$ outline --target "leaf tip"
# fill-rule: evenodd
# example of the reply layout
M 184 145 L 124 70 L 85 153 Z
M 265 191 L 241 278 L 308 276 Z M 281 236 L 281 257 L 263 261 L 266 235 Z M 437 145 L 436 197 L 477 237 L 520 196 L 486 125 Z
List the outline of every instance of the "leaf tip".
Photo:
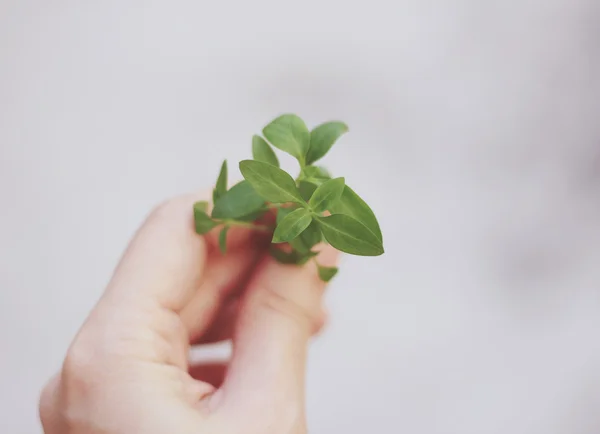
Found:
M 193 207 L 194 211 L 198 212 L 202 212 L 206 213 L 208 211 L 208 207 L 209 205 L 207 201 L 198 201 L 194 203 Z

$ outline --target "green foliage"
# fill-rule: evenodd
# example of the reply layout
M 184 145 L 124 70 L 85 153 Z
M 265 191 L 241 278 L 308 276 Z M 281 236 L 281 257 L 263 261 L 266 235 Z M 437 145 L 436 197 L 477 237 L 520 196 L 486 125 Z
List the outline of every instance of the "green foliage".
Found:
M 230 227 L 228 226 L 224 226 L 221 230 L 219 234 L 219 248 L 222 254 L 225 254 L 227 249 L 227 235 Z
M 205 234 L 211 231 L 214 227 L 218 226 L 218 223 L 212 220 L 210 216 L 206 212 L 206 202 L 197 202 L 194 206 L 194 211 L 195 229 L 198 234 Z
M 336 267 L 324 267 L 319 265 L 318 267 L 318 271 L 320 279 L 325 282 L 329 282 L 338 273 L 339 269 Z
M 283 203 L 290 202 L 303 203 L 304 201 L 298 189 L 294 180 L 288 173 L 277 167 L 263 162 L 249 160 L 245 160 L 239 163 L 240 170 L 245 179 L 249 182 L 258 194 L 264 199 L 272 203 Z
M 297 116 L 292 114 L 285 114 L 280 116 L 267 125 L 263 130 L 263 134 L 270 143 L 277 148 L 293 156 L 304 166 L 307 152 L 309 151 L 311 140 L 311 134 L 303 120 Z
M 341 135 L 342 135 L 348 131 L 347 125 L 341 122 L 328 122 L 315 127 L 310 133 L 310 147 L 306 159 L 306 164 L 311 164 L 325 156 Z
M 207 201 L 199 201 L 194 204 L 194 209 L 196 209 L 205 213 L 207 213 L 209 208 L 209 202 Z
M 326 181 L 317 188 L 310 198 L 309 202 L 309 206 L 314 212 L 319 213 L 330 209 L 341 197 L 344 190 L 345 184 L 344 178 L 337 178 Z
M 318 255 L 318 252 L 301 253 L 295 250 L 288 252 L 272 247 L 270 251 L 271 256 L 279 263 L 286 264 L 303 265 L 311 259 Z
M 215 202 L 227 192 L 227 184 L 228 172 L 227 159 L 222 164 L 215 187 L 213 191 L 213 202 Z
M 339 250 L 350 254 L 362 256 L 378 256 L 384 253 L 383 245 L 379 238 L 363 224 L 354 218 L 350 216 L 342 214 L 335 214 L 327 217 L 319 217 L 317 220 L 319 223 L 325 239 L 334 247 Z
M 300 235 L 295 241 L 298 241 L 298 249 L 302 251 L 306 251 L 312 249 L 316 245 L 323 241 L 323 236 L 319 224 L 313 220 L 310 224 Z
M 315 183 L 319 184 L 326 180 L 331 179 L 331 175 L 325 168 L 318 166 L 306 166 L 302 172 L 305 179 L 310 180 Z
M 333 205 L 329 211 L 333 214 L 344 214 L 353 217 L 361 222 L 375 234 L 381 242 L 382 240 L 382 233 L 378 222 L 374 213 L 364 200 L 347 185 L 346 185 L 339 201 L 333 204 Z
M 253 159 L 257 161 L 261 161 L 278 167 L 280 166 L 278 159 L 275 153 L 269 144 L 261 137 L 257 135 L 254 135 L 252 141 L 252 147 Z
M 262 197 L 258 195 L 250 183 L 246 181 L 242 181 L 234 186 L 228 191 L 223 194 L 216 202 L 212 214 L 212 218 L 223 219 L 237 219 L 256 212 L 262 208 L 265 202 Z
M 198 234 L 205 234 L 217 227 L 221 228 L 219 235 L 219 248 L 225 255 L 227 247 L 227 234 L 231 226 L 240 226 L 271 233 L 273 244 L 270 253 L 274 259 L 284 264 L 301 265 L 311 260 L 315 261 L 321 280 L 328 282 L 338 273 L 338 268 L 321 266 L 318 262 L 319 244 L 326 243 L 341 251 L 358 256 L 378 256 L 384 253 L 383 240 L 380 226 L 372 210 L 363 199 L 350 188 L 342 177 L 333 178 L 326 168 L 312 164 L 325 156 L 342 135 L 348 131 L 347 125 L 337 121 L 322 123 L 310 131 L 302 119 L 292 114 L 283 114 L 265 126 L 262 132 L 266 140 L 257 134 L 252 137 L 252 160 L 240 161 L 239 168 L 244 179 L 228 190 L 228 174 L 227 161 L 223 162 L 213 193 L 213 212 L 208 215 L 209 203 L 197 202 L 194 206 L 195 227 Z M 300 171 L 296 179 L 280 168 L 279 161 L 271 145 L 295 157 L 300 164 Z M 276 221 L 272 225 L 256 223 L 266 213 L 277 212 Z M 283 249 L 274 246 L 287 243 Z M 273 221 L 267 217 L 263 221 Z
M 290 242 L 300 235 L 311 223 L 313 218 L 310 211 L 304 208 L 298 208 L 285 216 L 277 225 L 275 229 L 272 241 L 274 243 Z
M 318 186 L 318 185 L 312 182 L 300 180 L 298 183 L 298 188 L 302 197 L 304 201 L 308 202 L 314 193 Z

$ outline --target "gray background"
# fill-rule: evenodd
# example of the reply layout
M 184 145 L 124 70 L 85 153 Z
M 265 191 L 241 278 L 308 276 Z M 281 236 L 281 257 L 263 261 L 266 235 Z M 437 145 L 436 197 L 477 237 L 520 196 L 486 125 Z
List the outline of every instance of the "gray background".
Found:
M 380 216 L 388 254 L 378 259 L 346 258 L 343 271 L 327 295 L 333 322 L 310 354 L 309 415 L 312 433 L 592 434 L 600 432 L 600 121 L 600 6 L 596 0 L 454 1 L 351 1 L 332 0 L 227 2 L 167 1 L 0 0 L 0 431 L 4 433 L 39 433 L 36 407 L 39 388 L 58 367 L 69 342 L 98 297 L 130 236 L 154 204 L 172 195 L 210 186 L 223 157 L 236 161 L 249 156 L 251 135 L 280 112 L 297 112 L 311 125 L 334 117 L 346 121 L 352 130 L 324 162 L 364 196 Z

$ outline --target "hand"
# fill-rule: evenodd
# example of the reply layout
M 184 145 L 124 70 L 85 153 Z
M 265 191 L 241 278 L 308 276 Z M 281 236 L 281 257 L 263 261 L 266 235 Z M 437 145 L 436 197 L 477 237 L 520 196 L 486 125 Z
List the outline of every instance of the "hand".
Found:
M 40 406 L 42 423 L 46 434 L 185 434 L 189 433 L 232 434 L 305 434 L 305 365 L 309 340 L 323 322 L 322 297 L 324 287 L 312 262 L 302 267 L 279 265 L 265 253 L 270 239 L 253 230 L 237 228 L 230 230 L 227 256 L 220 255 L 213 233 L 203 238 L 194 232 L 192 206 L 197 197 L 188 196 L 170 200 L 153 212 L 131 242 L 105 292 L 74 340 L 67 354 L 61 371 L 43 390 Z M 233 338 L 233 354 L 229 366 L 188 366 L 189 345 Z M 323 265 L 335 266 L 337 253 L 326 245 L 318 259 Z

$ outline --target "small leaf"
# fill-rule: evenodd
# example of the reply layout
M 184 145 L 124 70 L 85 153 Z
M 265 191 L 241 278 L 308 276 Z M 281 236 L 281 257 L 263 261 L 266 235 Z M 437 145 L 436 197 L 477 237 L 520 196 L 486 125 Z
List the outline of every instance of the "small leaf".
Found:
M 317 223 L 313 221 L 298 237 L 290 241 L 289 243 L 293 249 L 305 254 L 309 252 L 309 250 L 323 238 Z M 278 224 L 288 215 L 295 210 L 295 208 L 287 207 L 278 210 L 276 222 Z M 315 226 L 319 240 L 315 242 L 312 242 L 315 238 L 314 230 Z
M 211 231 L 215 227 L 219 225 L 219 222 L 213 221 L 210 216 L 206 213 L 205 206 L 205 202 L 196 202 L 193 207 L 194 211 L 195 229 L 197 234 L 205 234 Z
M 305 203 L 292 177 L 286 172 L 279 168 L 269 164 L 262 162 L 250 160 L 245 160 L 239 163 L 240 170 L 245 179 L 249 182 L 258 194 L 268 201 L 274 203 L 284 203 L 288 202 Z
M 296 209 L 289 207 L 278 208 L 276 219 L 276 223 L 278 224 L 289 214 Z
M 309 205 L 313 211 L 319 213 L 329 209 L 334 204 L 339 200 L 344 190 L 345 184 L 345 179 L 342 177 L 330 180 L 325 182 L 316 189 L 309 201 Z
M 286 215 L 277 226 L 274 232 L 272 243 L 279 243 L 288 242 L 294 239 L 298 236 L 309 226 L 312 221 L 312 217 L 309 210 L 303 208 L 299 208 Z
M 220 232 L 219 237 L 219 248 L 222 254 L 225 254 L 227 250 L 227 234 L 229 230 L 229 226 L 224 226 Z
M 324 236 L 329 243 L 335 248 L 346 253 L 362 256 L 378 256 L 384 253 L 384 249 L 381 241 L 373 232 L 360 222 L 354 218 L 343 214 L 337 214 L 326 217 L 319 217 L 317 218 Z
M 310 249 L 321 242 L 323 237 L 320 226 L 317 222 L 313 220 L 309 226 L 302 232 L 299 238 L 308 249 Z
M 298 265 L 302 265 L 306 263 L 312 258 L 318 255 L 320 253 L 318 252 L 309 251 L 304 253 L 302 252 L 298 252 L 297 257 L 298 255 L 297 263 Z
M 317 256 L 319 252 L 311 252 L 303 253 L 296 251 L 286 252 L 282 250 L 272 247 L 270 251 L 271 256 L 280 263 L 285 264 L 291 264 L 300 265 L 304 264 L 313 257 Z
M 304 177 L 310 179 L 324 180 L 331 179 L 330 173 L 324 168 L 320 166 L 308 166 L 304 168 L 303 173 Z
M 310 145 L 310 133 L 304 121 L 299 117 L 293 114 L 285 114 L 275 119 L 263 129 L 263 134 L 270 143 L 281 150 L 290 154 L 295 157 L 303 164 Z
M 301 254 L 307 254 L 311 249 L 304 242 L 301 238 L 300 236 L 299 236 L 288 242 L 290 243 L 289 244 L 294 250 L 299 252 Z
M 332 177 L 331 173 L 325 167 L 321 166 L 311 166 L 313 167 L 317 167 L 317 170 L 318 168 L 321 175 L 320 177 L 323 178 L 327 179 L 331 179 Z
M 263 207 L 264 201 L 247 181 L 242 181 L 234 186 L 216 201 L 212 214 L 212 218 L 229 219 L 235 219 L 240 218 L 257 211 Z
M 321 231 L 320 227 L 317 222 L 313 220 L 309 226 L 296 238 L 289 242 L 292 248 L 304 254 L 305 254 L 311 251 L 312 247 L 321 242 L 323 237 Z
M 222 164 L 220 172 L 217 180 L 216 185 L 213 191 L 213 201 L 214 203 L 227 192 L 228 169 L 227 164 L 227 159 Z
M 306 164 L 311 164 L 325 156 L 340 136 L 348 131 L 347 125 L 342 122 L 333 121 L 322 124 L 313 129 L 310 134 L 310 147 L 306 159 Z
M 278 159 L 275 153 L 269 144 L 261 137 L 255 134 L 252 139 L 252 145 L 253 159 L 257 161 L 261 161 L 278 167 L 280 166 Z
M 271 256 L 280 263 L 285 264 L 297 264 L 298 256 L 297 252 L 291 251 L 293 252 L 286 252 L 282 250 L 275 248 L 271 248 L 270 251 Z
M 199 201 L 194 204 L 194 208 L 196 208 L 206 213 L 207 213 L 209 207 L 209 203 L 206 201 Z
M 268 208 L 264 207 L 256 211 L 240 217 L 236 217 L 235 220 L 243 222 L 253 222 L 257 220 L 265 214 L 268 210 Z
M 319 265 L 318 268 L 318 273 L 321 280 L 325 282 L 329 282 L 338 273 L 339 269 L 336 267 L 324 267 Z
M 300 181 L 298 187 L 299 190 L 301 195 L 304 200 L 304 201 L 308 201 L 311 197 L 317 188 L 318 187 L 315 183 L 307 181 Z
M 363 199 L 362 199 L 347 185 L 346 185 L 339 201 L 338 201 L 331 206 L 329 210 L 332 214 L 342 214 L 351 216 L 358 220 L 373 232 L 381 242 L 382 240 L 382 235 L 380 227 L 376 217 L 372 210 Z

